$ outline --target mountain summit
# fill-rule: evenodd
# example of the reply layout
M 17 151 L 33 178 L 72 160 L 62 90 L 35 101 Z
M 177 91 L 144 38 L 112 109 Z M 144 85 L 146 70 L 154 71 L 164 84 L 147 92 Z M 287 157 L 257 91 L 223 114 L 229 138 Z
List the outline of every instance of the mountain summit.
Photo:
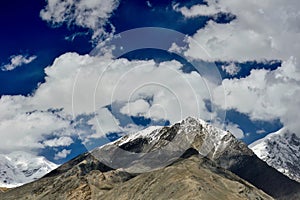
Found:
M 0 198 L 7 199 L 141 199 L 145 198 L 150 199 L 270 199 L 297 199 L 300 194 L 300 184 L 288 178 L 261 160 L 242 142 L 237 140 L 231 133 L 217 128 L 199 119 L 189 117 L 168 127 L 152 127 L 136 133 L 125 136 L 116 141 L 103 146 L 81 155 L 57 168 L 39 180 L 1 194 Z
M 289 177 L 299 182 L 300 182 L 300 138 L 294 133 L 288 130 L 284 129 L 280 129 L 279 131 L 269 134 L 265 137 L 261 139 L 256 141 L 249 146 L 254 152 L 257 156 L 268 164 Z

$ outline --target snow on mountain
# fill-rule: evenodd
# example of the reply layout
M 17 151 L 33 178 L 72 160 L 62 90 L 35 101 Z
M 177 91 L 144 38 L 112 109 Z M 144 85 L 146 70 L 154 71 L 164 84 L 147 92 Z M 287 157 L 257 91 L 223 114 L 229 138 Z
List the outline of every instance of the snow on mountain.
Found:
M 269 165 L 273 167 L 290 178 L 300 182 L 300 138 L 296 134 L 289 131 L 283 128 L 276 132 L 269 134 L 265 137 L 259 140 L 258 140 L 251 144 L 249 146 L 259 158 L 266 162 Z
M 15 152 L 5 155 L 0 153 L 0 187 L 10 188 L 19 186 L 33 181 L 40 178 L 52 170 L 59 166 L 49 161 L 45 158 L 41 156 L 36 156 L 29 153 L 23 152 Z
M 138 132 L 126 135 L 112 143 L 97 148 L 93 153 L 95 156 L 108 165 L 114 163 L 113 167 L 116 168 L 128 166 L 127 170 L 145 170 L 139 166 L 144 165 L 146 169 L 158 168 L 173 162 L 174 159 L 180 157 L 188 148 L 193 148 L 199 152 L 203 156 L 209 156 L 213 159 L 217 159 L 222 153 L 231 151 L 234 154 L 240 154 L 241 147 L 236 150 L 235 146 L 241 146 L 236 142 L 236 138 L 229 132 L 216 127 L 208 123 L 201 119 L 190 117 L 189 117 L 172 125 L 163 127 L 153 126 Z M 251 150 L 247 151 L 245 147 L 243 154 L 251 155 L 254 154 Z M 158 153 L 161 157 L 159 161 L 152 161 Z M 110 157 L 114 153 L 119 156 L 114 157 L 112 162 Z M 130 163 L 135 160 L 136 167 Z
M 152 136 L 152 139 L 155 140 L 156 135 L 155 133 L 159 132 L 159 130 L 163 127 L 161 126 L 149 126 L 151 127 L 147 127 L 147 128 L 137 132 L 126 135 L 115 141 L 114 143 L 118 143 L 119 146 L 126 143 L 131 141 L 137 138 L 146 137 Z
M 177 130 L 178 128 L 178 135 L 183 135 L 190 145 L 193 142 L 194 138 L 200 131 L 204 131 L 204 135 L 206 139 L 205 142 L 200 149 L 197 150 L 204 155 L 208 154 L 210 150 L 214 149 L 217 151 L 225 148 L 228 141 L 221 141 L 226 135 L 231 134 L 210 124 L 199 118 L 187 117 L 187 118 L 172 125 L 168 126 L 170 128 L 178 125 Z M 165 131 L 161 130 L 166 127 L 158 126 L 152 126 L 140 131 L 135 133 L 129 134 L 113 142 L 115 145 L 121 146 L 126 143 L 133 141 L 139 138 L 139 139 L 143 138 L 148 140 L 149 143 L 154 143 L 161 139 L 161 137 Z

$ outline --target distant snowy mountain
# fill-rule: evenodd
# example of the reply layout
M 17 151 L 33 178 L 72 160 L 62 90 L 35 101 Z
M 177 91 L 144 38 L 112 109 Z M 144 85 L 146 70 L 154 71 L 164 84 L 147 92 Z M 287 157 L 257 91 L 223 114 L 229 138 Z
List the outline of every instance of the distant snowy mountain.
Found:
M 299 182 L 300 182 L 300 138 L 296 134 L 284 129 L 279 130 L 279 131 L 272 133 L 261 139 L 256 141 L 249 146 L 259 158 L 265 161 L 269 165 L 291 178 Z
M 26 183 L 31 182 L 43 176 L 52 170 L 59 166 L 49 161 L 45 158 L 41 156 L 37 156 L 24 152 L 15 152 L 5 155 L 0 153 L 0 187 L 10 188 L 22 185 Z

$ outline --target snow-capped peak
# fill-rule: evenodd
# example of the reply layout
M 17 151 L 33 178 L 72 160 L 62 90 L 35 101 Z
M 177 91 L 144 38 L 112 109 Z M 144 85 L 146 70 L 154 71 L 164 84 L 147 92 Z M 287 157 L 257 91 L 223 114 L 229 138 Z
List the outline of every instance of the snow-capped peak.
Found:
M 269 165 L 291 178 L 299 182 L 300 182 L 300 138 L 296 134 L 291 132 L 288 130 L 283 128 L 276 132 L 268 134 L 267 136 L 259 140 L 258 140 L 248 146 L 252 149 L 252 150 L 259 158 L 263 160 Z
M 45 175 L 45 174 L 58 167 L 59 166 L 49 161 L 44 157 L 40 156 L 36 156 L 26 152 L 16 151 L 18 152 L 13 152 L 9 154 L 3 155 L 5 154 L 0 154 L 0 187 L 4 187 L 9 188 L 19 186 L 24 184 L 35 180 Z
M 219 140 L 227 134 L 227 132 L 211 125 L 203 120 L 198 118 L 188 117 L 184 119 L 167 127 L 171 127 L 176 124 L 180 124 L 180 129 L 179 127 L 180 132 L 184 132 L 188 134 L 193 131 L 199 131 L 199 126 L 203 127 L 207 132 L 208 134 L 212 134 L 215 139 Z M 135 139 L 139 138 L 143 138 L 147 137 L 149 139 L 153 141 L 158 140 L 160 135 L 159 133 L 163 126 L 151 126 L 140 131 L 126 135 L 115 141 L 114 143 L 120 146 L 121 145 L 127 142 L 129 142 Z
M 188 117 L 184 119 L 167 127 L 170 128 L 178 126 L 176 133 L 180 139 L 180 135 L 184 135 L 184 140 L 185 138 L 189 142 L 188 146 L 192 144 L 195 136 L 199 134 L 203 134 L 205 138 L 204 142 L 198 150 L 200 154 L 207 155 L 213 148 L 217 152 L 223 151 L 229 144 L 229 137 L 226 139 L 222 139 L 229 135 L 233 137 L 232 134 L 227 131 L 225 131 L 210 124 L 201 119 L 192 117 Z M 130 134 L 124 136 L 112 143 L 119 146 L 120 146 L 132 141 L 142 138 L 146 138 L 149 143 L 154 143 L 160 140 L 162 135 L 164 134 L 164 127 L 160 126 L 152 126 L 143 130 Z
M 187 150 L 193 149 L 203 156 L 206 156 L 214 160 L 220 158 L 225 151 L 227 155 L 238 155 L 242 153 L 244 155 L 253 155 L 253 152 L 247 148 L 247 146 L 239 141 L 229 132 L 216 127 L 200 119 L 191 117 L 187 117 L 181 121 L 172 125 L 163 127 L 150 127 L 138 132 L 126 135 L 115 141 L 100 147 L 92 151 L 93 156 L 113 168 L 123 168 L 130 172 L 144 172 L 144 170 L 155 169 L 168 165 L 186 153 Z

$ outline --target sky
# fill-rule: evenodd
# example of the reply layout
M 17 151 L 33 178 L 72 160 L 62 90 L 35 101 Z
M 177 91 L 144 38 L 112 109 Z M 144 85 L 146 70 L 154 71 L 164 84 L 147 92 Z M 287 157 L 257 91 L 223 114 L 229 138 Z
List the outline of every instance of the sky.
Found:
M 282 128 L 299 134 L 298 111 L 300 103 L 300 73 L 299 69 L 300 35 L 300 1 L 267 0 L 263 1 L 247 0 L 212 0 L 170 1 L 148 0 L 81 0 L 77 1 L 41 0 L 17 1 L 13 0 L 0 2 L 0 88 L 0 132 L 2 139 L 0 143 L 0 155 L 16 151 L 24 151 L 44 156 L 51 161 L 60 164 L 86 151 L 114 140 L 123 135 L 154 125 L 170 125 L 188 116 L 198 117 L 226 130 L 230 130 L 237 138 L 248 144 Z

